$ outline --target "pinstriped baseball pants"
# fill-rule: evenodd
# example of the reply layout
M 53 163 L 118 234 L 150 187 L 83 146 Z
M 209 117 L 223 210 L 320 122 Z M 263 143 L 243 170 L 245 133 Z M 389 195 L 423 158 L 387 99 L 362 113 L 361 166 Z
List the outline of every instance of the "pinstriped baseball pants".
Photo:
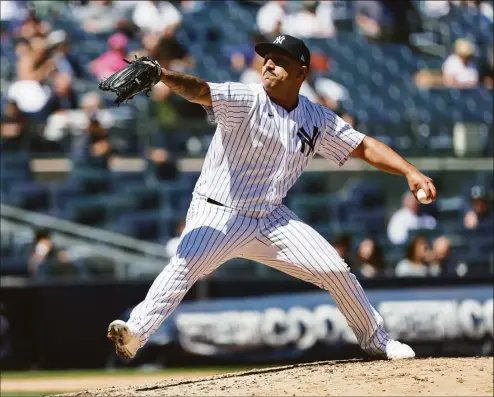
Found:
M 187 292 L 198 279 L 212 272 L 229 259 L 240 257 L 248 258 L 265 264 L 298 278 L 312 283 L 330 292 L 339 309 L 354 332 L 361 348 L 370 354 L 383 354 L 389 337 L 383 327 L 383 320 L 368 300 L 361 286 L 346 264 L 339 256 L 333 247 L 316 231 L 298 218 L 294 213 L 282 204 L 270 213 L 249 213 L 236 211 L 229 208 L 211 204 L 200 198 L 194 198 L 187 214 L 186 223 L 177 252 L 153 283 L 145 299 L 133 309 L 128 324 L 133 331 L 139 335 L 141 347 L 179 304 Z

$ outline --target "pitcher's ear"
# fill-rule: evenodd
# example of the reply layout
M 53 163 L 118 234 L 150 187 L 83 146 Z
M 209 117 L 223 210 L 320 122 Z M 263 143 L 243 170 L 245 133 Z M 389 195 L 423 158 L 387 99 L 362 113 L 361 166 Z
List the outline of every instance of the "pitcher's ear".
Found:
M 302 66 L 302 67 L 299 71 L 297 75 L 297 77 L 304 77 L 304 81 L 305 79 L 306 78 L 308 74 L 308 70 L 306 66 Z

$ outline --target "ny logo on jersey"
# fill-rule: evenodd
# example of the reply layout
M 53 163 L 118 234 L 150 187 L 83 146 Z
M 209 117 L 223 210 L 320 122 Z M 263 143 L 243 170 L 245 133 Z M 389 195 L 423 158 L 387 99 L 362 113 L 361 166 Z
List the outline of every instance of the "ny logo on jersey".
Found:
M 283 44 L 281 43 L 285 40 L 285 36 L 283 35 L 278 36 L 274 41 L 273 44 Z
M 302 142 L 301 151 L 301 152 L 307 156 L 309 156 L 311 152 L 314 152 L 315 148 L 315 143 L 320 133 L 319 129 L 317 127 L 313 127 L 313 132 L 312 137 L 307 133 L 303 127 L 302 127 L 298 129 L 297 135 Z M 307 146 L 308 148 L 307 153 L 306 150 Z

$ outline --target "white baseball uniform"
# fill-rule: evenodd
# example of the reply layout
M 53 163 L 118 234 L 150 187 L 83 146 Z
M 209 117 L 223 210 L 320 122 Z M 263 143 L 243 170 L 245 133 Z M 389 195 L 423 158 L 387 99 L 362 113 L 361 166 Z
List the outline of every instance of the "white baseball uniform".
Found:
M 270 100 L 261 84 L 246 85 L 238 83 L 210 84 L 213 106 L 207 111 L 217 123 L 217 128 L 207 154 L 201 175 L 196 185 L 177 253 L 156 279 L 143 302 L 134 308 L 128 322 L 129 328 L 140 337 L 141 346 L 177 306 L 191 287 L 199 278 L 212 272 L 229 259 L 239 257 L 252 259 L 314 284 L 329 291 L 354 332 L 361 347 L 370 354 L 384 354 L 389 335 L 384 331 L 382 318 L 371 305 L 358 281 L 334 249 L 319 233 L 302 221 L 281 202 L 316 152 L 341 166 L 365 136 L 356 131 L 330 110 L 301 96 L 295 109 L 289 112 Z

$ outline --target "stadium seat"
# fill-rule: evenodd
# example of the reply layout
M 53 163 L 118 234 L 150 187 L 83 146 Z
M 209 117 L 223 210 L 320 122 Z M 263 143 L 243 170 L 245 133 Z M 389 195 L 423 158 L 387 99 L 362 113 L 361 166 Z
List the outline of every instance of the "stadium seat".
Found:
M 167 216 L 162 214 L 158 211 L 149 210 L 151 211 L 137 211 L 119 216 L 116 222 L 116 226 L 118 231 L 138 239 L 150 241 L 159 241 L 167 239 L 171 237 L 166 226 L 172 219 Z
M 109 192 L 111 191 L 111 173 L 108 171 L 79 166 L 76 166 L 69 174 L 67 180 L 67 184 L 81 188 L 84 192 L 93 194 Z
M 311 225 L 331 222 L 331 205 L 334 200 L 330 195 L 324 194 L 319 194 L 317 195 L 300 193 L 290 198 L 288 205 L 301 219 Z
M 78 197 L 68 202 L 65 208 L 65 217 L 73 221 L 74 222 L 97 227 L 99 226 L 103 227 L 107 219 L 107 215 L 108 207 L 111 203 L 106 196 L 97 196 L 95 197 Z
M 17 183 L 11 187 L 9 194 L 9 204 L 28 210 L 32 211 L 45 212 L 51 206 L 50 197 L 50 193 L 48 188 L 46 185 L 27 182 L 29 183 L 21 184 Z
M 17 258 L 9 256 L 5 257 L 1 256 L 0 259 L 1 264 L 0 269 L 0 276 L 28 276 L 27 261 L 23 258 Z
M 111 182 L 111 189 L 115 192 L 119 192 L 131 186 L 144 186 L 146 182 L 146 176 L 144 172 L 134 172 L 114 171 L 109 175 Z

